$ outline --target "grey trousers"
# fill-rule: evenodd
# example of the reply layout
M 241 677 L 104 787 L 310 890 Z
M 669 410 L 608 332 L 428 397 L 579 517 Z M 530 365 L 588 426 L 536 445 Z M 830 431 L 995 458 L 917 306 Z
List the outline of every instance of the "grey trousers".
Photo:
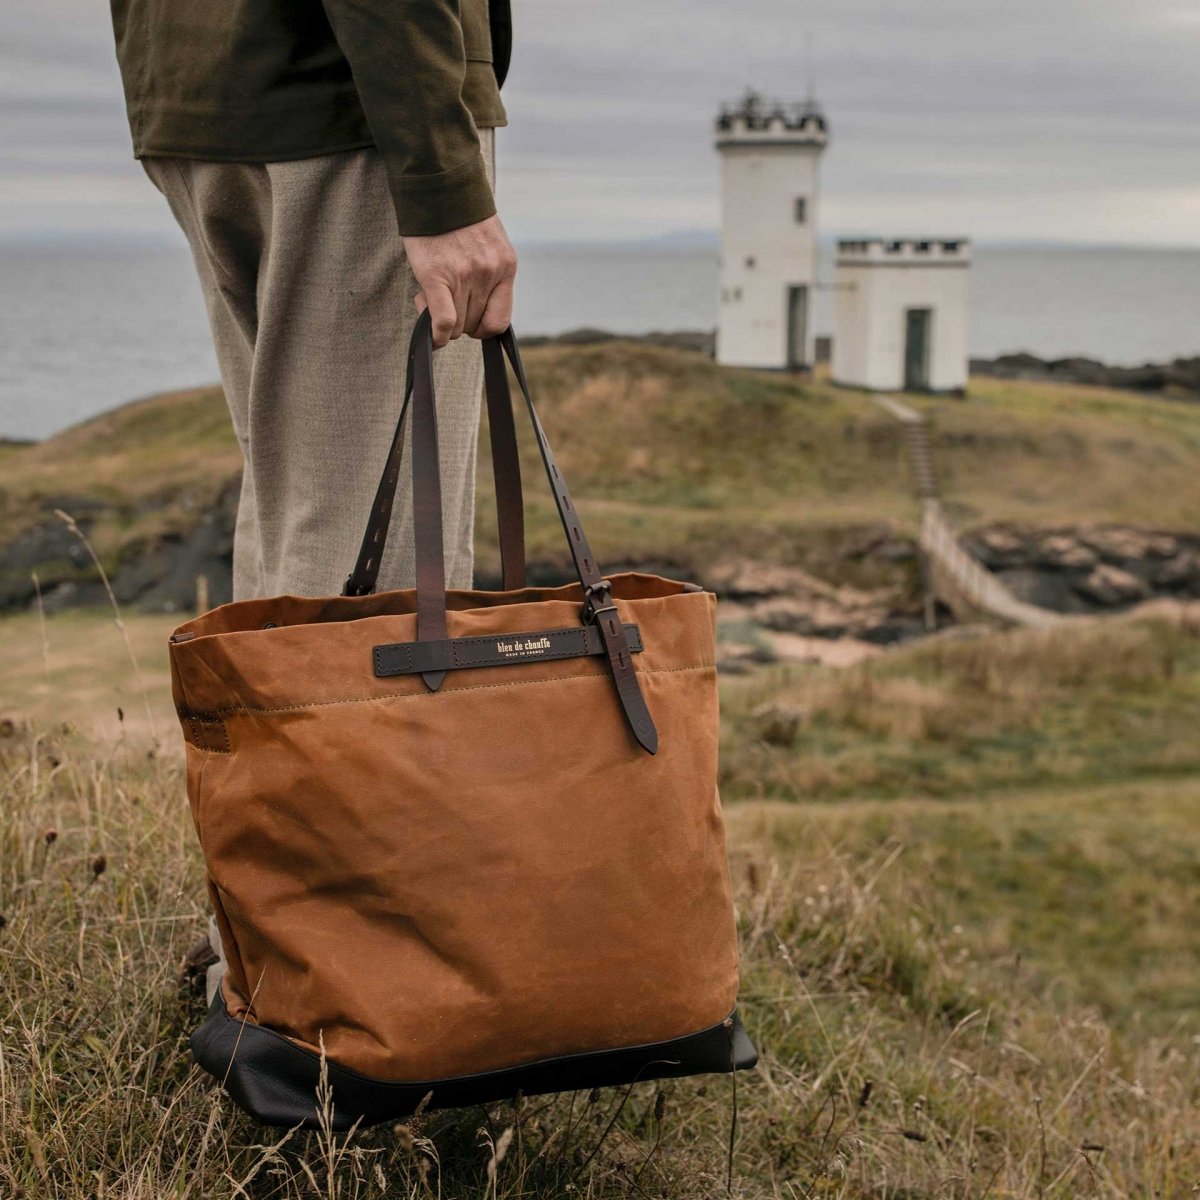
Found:
M 245 461 L 234 543 L 233 595 L 235 599 L 281 594 L 326 595 L 339 593 L 354 562 L 403 396 L 407 343 L 417 314 L 412 302 L 418 288 L 402 249 L 382 162 L 372 148 L 288 162 L 248 165 L 150 157 L 144 168 L 167 200 L 189 242 L 204 294 L 228 406 Z M 479 342 L 463 337 L 435 355 L 447 581 L 454 588 L 471 584 L 475 457 L 482 392 L 482 360 Z M 379 590 L 411 586 L 414 578 L 410 470 L 406 450 L 392 526 L 379 574 Z M 494 174 L 494 130 L 481 129 L 480 138 L 490 177 Z

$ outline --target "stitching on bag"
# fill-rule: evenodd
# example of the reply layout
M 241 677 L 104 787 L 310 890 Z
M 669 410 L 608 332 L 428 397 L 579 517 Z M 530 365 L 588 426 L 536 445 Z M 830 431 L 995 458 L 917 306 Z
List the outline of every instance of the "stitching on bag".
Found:
M 440 690 L 435 693 L 388 693 L 270 707 L 242 705 L 216 710 L 217 716 L 222 717 L 241 713 L 254 714 L 265 714 L 303 710 L 311 708 L 382 701 L 410 701 L 439 698 L 466 692 L 588 681 L 608 677 L 605 672 L 595 671 L 584 675 L 542 680 L 528 680 L 491 684 L 482 684 Z M 707 662 L 685 667 L 671 668 L 641 669 L 637 671 L 638 676 L 644 676 L 713 670 L 716 662 Z
M 211 717 L 207 716 L 202 717 L 190 715 L 183 718 L 191 728 L 192 736 L 189 740 L 193 747 L 203 752 L 227 754 L 232 753 L 231 742 L 224 722 L 219 714 Z M 223 744 L 214 746 L 201 743 L 201 739 L 207 736 L 206 727 L 219 727 L 221 740 Z
M 384 665 L 382 659 L 382 652 L 385 648 L 394 651 L 403 651 L 405 658 L 404 667 L 406 672 L 412 669 L 412 652 L 411 647 L 400 644 L 385 647 L 380 646 L 374 647 L 373 654 L 374 669 L 377 677 L 383 677 L 385 672 L 391 673 Z

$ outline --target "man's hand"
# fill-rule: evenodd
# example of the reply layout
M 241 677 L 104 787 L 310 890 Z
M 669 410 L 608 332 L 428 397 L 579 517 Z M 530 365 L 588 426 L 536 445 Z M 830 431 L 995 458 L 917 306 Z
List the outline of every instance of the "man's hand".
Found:
M 421 290 L 415 301 L 419 312 L 430 309 L 434 346 L 440 348 L 465 333 L 480 339 L 503 332 L 511 322 L 513 290 L 517 264 L 516 254 L 497 215 L 483 221 L 439 236 L 404 236 L 405 252 Z

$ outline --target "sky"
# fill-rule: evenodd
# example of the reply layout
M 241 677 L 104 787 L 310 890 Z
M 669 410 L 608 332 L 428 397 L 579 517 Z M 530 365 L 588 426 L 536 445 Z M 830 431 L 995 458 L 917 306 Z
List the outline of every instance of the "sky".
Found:
M 561 0 L 514 0 L 516 48 L 505 96 L 511 125 L 500 137 L 498 204 L 515 241 L 620 241 L 716 229 L 718 216 L 712 121 L 720 101 L 735 98 L 748 86 L 785 99 L 803 99 L 811 83 L 829 118 L 832 138 L 822 168 L 822 224 L 825 233 L 946 236 L 1140 245 L 1200 245 L 1200 0 Z M 8 0 L 0 46 L 0 239 L 149 239 L 173 236 L 164 204 L 132 161 L 107 13 L 103 0 Z

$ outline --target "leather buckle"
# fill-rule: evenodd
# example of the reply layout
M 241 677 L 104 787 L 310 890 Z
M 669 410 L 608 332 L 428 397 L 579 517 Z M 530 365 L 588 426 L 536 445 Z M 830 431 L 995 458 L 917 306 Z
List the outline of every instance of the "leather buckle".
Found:
M 586 623 L 597 623 L 599 616 L 605 613 L 618 611 L 612 600 L 612 586 L 610 581 L 605 578 L 596 583 L 585 586 L 585 602 L 581 611 L 581 619 Z

